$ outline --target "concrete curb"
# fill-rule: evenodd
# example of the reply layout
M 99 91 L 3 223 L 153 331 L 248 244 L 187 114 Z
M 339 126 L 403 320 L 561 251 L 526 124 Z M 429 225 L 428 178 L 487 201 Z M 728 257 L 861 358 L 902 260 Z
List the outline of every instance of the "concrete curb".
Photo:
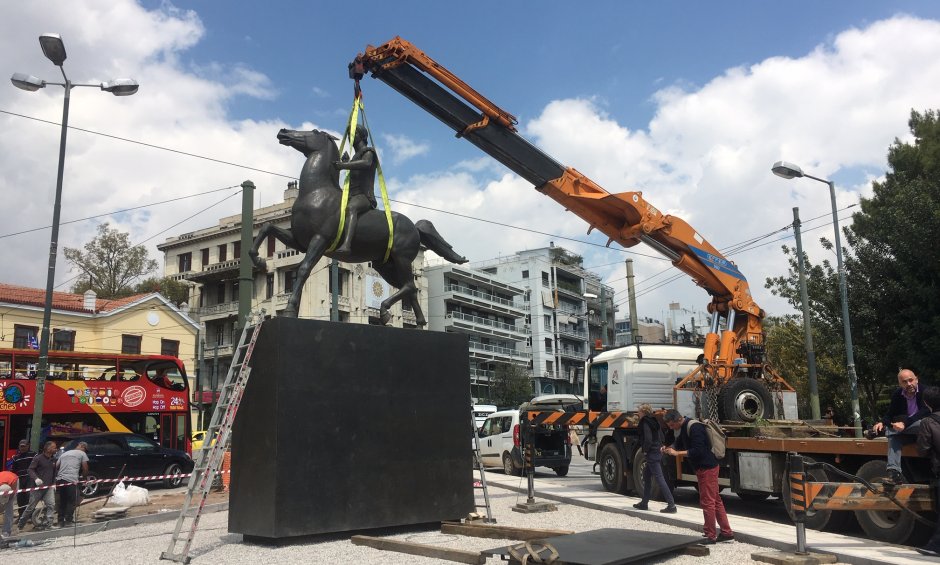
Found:
M 116 529 L 130 527 L 142 524 L 149 524 L 175 520 L 179 517 L 180 509 L 138 516 L 77 525 L 76 527 L 58 528 L 29 533 L 12 535 L 10 539 L 37 541 L 95 533 Z M 204 506 L 203 515 L 227 510 L 229 503 L 224 502 Z

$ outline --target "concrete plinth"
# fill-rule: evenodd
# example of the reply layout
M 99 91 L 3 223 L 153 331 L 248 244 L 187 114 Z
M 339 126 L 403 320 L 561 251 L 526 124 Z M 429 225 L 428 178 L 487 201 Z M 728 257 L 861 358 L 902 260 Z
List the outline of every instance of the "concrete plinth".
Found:
M 229 530 L 253 540 L 274 542 L 287 537 L 461 519 L 474 509 L 467 340 L 464 335 L 320 321 L 276 318 L 264 323 L 250 363 L 252 371 L 233 430 Z
M 527 502 L 525 503 L 521 503 L 514 505 L 511 509 L 512 511 L 526 514 L 533 513 L 537 513 L 557 511 L 557 506 L 548 502 Z
M 754 553 L 750 557 L 755 561 L 770 563 L 776 565 L 816 565 L 834 563 L 838 561 L 836 555 L 809 552 L 804 554 L 798 554 L 794 552 L 788 552 L 777 551 L 773 552 Z

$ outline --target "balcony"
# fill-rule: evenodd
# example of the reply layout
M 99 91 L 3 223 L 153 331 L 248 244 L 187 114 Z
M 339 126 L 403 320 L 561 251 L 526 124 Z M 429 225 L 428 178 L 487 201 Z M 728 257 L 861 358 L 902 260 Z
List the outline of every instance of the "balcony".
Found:
M 484 360 L 496 360 L 504 362 L 528 362 L 531 358 L 531 353 L 510 348 L 470 341 L 469 346 L 471 357 Z
M 236 279 L 239 273 L 240 262 L 239 258 L 227 261 L 211 264 L 203 267 L 201 271 L 192 272 L 187 275 L 187 280 L 204 285 L 225 280 Z
M 227 302 L 214 305 L 196 308 L 193 309 L 193 313 L 201 318 L 213 316 L 225 316 L 238 313 L 239 303 L 237 300 L 232 302 Z
M 564 326 L 559 326 L 558 332 L 559 336 L 563 337 L 582 341 L 587 339 L 588 336 L 586 331 L 576 329 L 568 328 Z
M 580 299 L 584 297 L 579 284 L 569 283 L 559 280 L 556 285 L 558 292 Z
M 585 360 L 586 356 L 583 350 L 572 348 L 563 348 L 558 349 L 556 353 L 560 358 L 569 359 L 575 360 L 583 362 Z
M 518 326 L 459 312 L 451 312 L 446 315 L 444 324 L 445 332 L 449 329 L 460 331 L 472 332 L 489 335 L 520 341 L 526 337 L 527 329 L 523 326 Z
M 475 368 L 470 368 L 469 373 L 472 381 L 481 382 L 489 382 L 495 378 L 495 371 Z
M 204 355 L 205 359 L 211 359 L 216 356 L 223 357 L 232 356 L 234 349 L 234 344 L 222 344 L 224 345 L 212 346 L 206 346 L 204 350 Z
M 464 286 L 454 284 L 444 285 L 444 297 L 445 301 L 453 301 L 504 314 L 520 316 L 524 315 L 524 311 L 521 306 L 516 304 L 512 301 L 496 296 L 492 294 L 473 290 Z

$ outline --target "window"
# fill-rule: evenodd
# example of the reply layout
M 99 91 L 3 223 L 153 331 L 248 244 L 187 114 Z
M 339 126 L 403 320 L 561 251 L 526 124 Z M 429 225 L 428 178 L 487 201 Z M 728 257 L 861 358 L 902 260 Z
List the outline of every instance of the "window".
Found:
M 289 293 L 293 292 L 296 279 L 296 270 L 289 270 L 284 272 L 284 292 Z
M 527 270 L 523 270 L 522 273 L 522 278 L 525 279 L 529 278 L 529 271 Z
M 205 248 L 201 249 L 201 264 L 203 268 L 208 265 L 210 260 L 209 257 L 209 248 Z
M 542 277 L 542 280 L 543 284 L 548 285 L 549 283 L 549 275 L 546 271 L 541 273 Z
M 346 296 L 346 292 L 348 288 L 350 273 L 347 269 L 338 269 L 338 280 L 339 282 L 337 295 Z M 332 275 L 328 279 L 328 292 L 332 294 L 333 290 L 332 285 Z
M 192 271 L 192 254 L 193 253 L 189 252 L 178 255 L 178 272 L 182 273 L 183 272 Z
M 127 436 L 126 440 L 131 451 L 134 452 L 142 452 L 157 451 L 157 445 L 145 438 L 134 436 Z
M 550 338 L 545 338 L 544 343 L 546 352 L 552 352 L 552 339 Z
M 127 354 L 141 354 L 141 344 L 142 338 L 139 336 L 124 334 L 122 336 L 122 353 Z
M 219 262 L 223 262 L 227 260 L 227 244 L 222 244 L 218 246 L 218 250 Z
M 225 302 L 226 296 L 226 291 L 225 293 L 226 287 L 225 282 L 218 282 L 216 286 L 216 298 L 217 300 L 216 304 L 221 304 Z
M 551 331 L 551 316 L 547 315 L 544 315 L 543 324 L 543 329 L 547 331 Z
M 269 235 L 266 240 L 267 244 L 267 257 L 272 257 L 275 252 L 275 238 L 273 235 Z
M 545 364 L 546 368 L 546 372 L 547 372 L 553 375 L 554 373 L 554 368 L 553 361 L 550 360 L 546 360 Z
M 74 350 L 75 336 L 75 331 L 69 330 L 54 329 L 52 339 L 52 350 L 72 351 Z
M 273 296 L 274 292 L 274 274 L 269 272 L 266 276 L 266 283 L 265 298 L 270 300 Z
M 234 242 L 233 243 L 233 259 L 239 259 L 241 256 L 241 251 L 240 247 L 241 243 L 240 241 L 236 241 Z
M 31 348 L 35 349 L 39 349 L 38 340 L 38 327 L 30 326 L 14 325 L 14 348 L 25 349 Z
M 179 341 L 175 340 L 161 339 L 161 355 L 167 355 L 177 357 L 179 357 Z

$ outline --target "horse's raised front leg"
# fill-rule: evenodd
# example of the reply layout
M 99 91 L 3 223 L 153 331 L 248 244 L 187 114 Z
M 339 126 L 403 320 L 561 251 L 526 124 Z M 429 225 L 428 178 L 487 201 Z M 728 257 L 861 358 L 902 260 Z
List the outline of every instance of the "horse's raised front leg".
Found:
M 258 251 L 261 245 L 269 235 L 274 235 L 274 237 L 290 248 L 303 252 L 305 251 L 302 247 L 298 245 L 294 239 L 292 232 L 288 229 L 281 228 L 273 224 L 269 223 L 262 226 L 254 240 L 251 247 L 248 252 L 254 266 L 261 271 L 266 271 L 266 260 L 260 257 Z
M 299 305 L 304 285 L 312 269 L 323 255 L 328 243 L 322 236 L 316 234 L 311 241 L 305 252 L 305 256 L 297 268 L 297 274 L 293 289 L 287 305 L 282 315 L 286 317 L 298 317 Z

